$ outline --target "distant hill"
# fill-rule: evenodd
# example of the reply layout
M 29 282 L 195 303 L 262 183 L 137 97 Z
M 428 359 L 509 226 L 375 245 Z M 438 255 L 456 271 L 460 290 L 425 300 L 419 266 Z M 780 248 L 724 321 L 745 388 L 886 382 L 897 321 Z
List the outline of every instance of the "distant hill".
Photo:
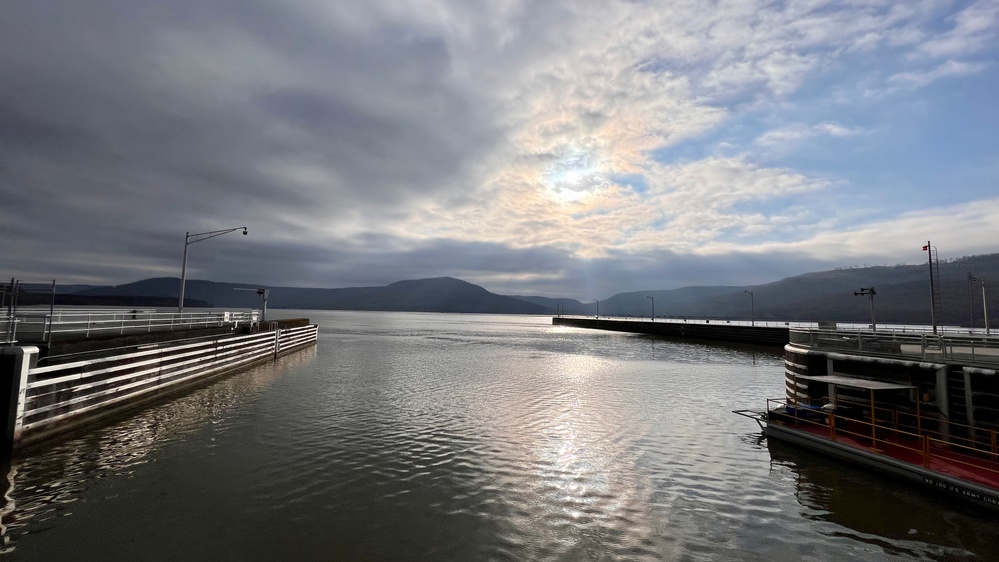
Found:
M 63 294 L 57 291 L 53 302 L 50 286 L 48 292 L 36 292 L 37 288 L 32 291 L 25 289 L 18 291 L 17 306 L 24 306 L 53 305 L 60 306 L 124 307 L 163 308 L 175 307 L 177 303 L 177 297 L 168 298 L 164 297 L 108 295 Z M 187 307 L 211 307 L 212 305 L 205 301 L 184 298 Z
M 562 313 L 572 315 L 592 314 L 593 305 L 588 306 L 575 299 L 562 299 L 546 297 L 530 296 L 513 296 L 512 298 L 523 300 L 544 307 L 550 311 L 556 311 L 561 310 Z
M 549 314 L 553 310 L 524 300 L 494 294 L 479 286 L 449 277 L 402 281 L 382 287 L 365 287 L 332 289 L 271 287 L 268 302 L 269 308 L 435 312 L 529 314 Z M 185 291 L 185 300 L 189 298 L 209 302 L 217 308 L 259 308 L 262 302 L 255 292 L 236 290 L 242 288 L 265 288 L 261 285 L 225 283 L 196 280 L 188 280 Z M 80 295 L 106 295 L 176 297 L 179 289 L 179 278 L 155 278 L 118 286 L 87 289 Z
M 862 288 L 875 287 L 877 294 L 874 299 L 877 322 L 931 324 L 929 266 L 922 264 L 849 268 L 809 273 L 762 285 L 717 287 L 689 287 L 673 290 L 654 290 L 618 294 L 599 303 L 601 315 L 650 316 L 652 304 L 648 296 L 654 297 L 657 316 L 709 318 L 748 320 L 755 300 L 755 318 L 765 320 L 796 321 L 833 321 L 863 323 L 871 320 L 869 297 L 853 295 Z M 973 314 L 976 326 L 984 326 L 980 283 L 969 284 L 968 273 L 997 281 L 993 285 L 987 281 L 986 288 L 991 310 L 999 301 L 999 253 L 939 263 L 940 301 L 936 320 L 938 324 L 968 326 Z M 990 313 L 990 323 L 995 326 L 999 320 Z M 595 305 L 588 304 L 586 313 L 593 314 Z M 752 297 L 743 291 L 753 291 Z
M 687 287 L 670 290 L 652 290 L 621 293 L 598 302 L 600 315 L 646 317 L 652 314 L 653 296 L 656 316 L 748 320 L 754 303 L 756 320 L 794 321 L 829 321 L 865 323 L 870 321 L 870 300 L 852 294 L 862 287 L 876 287 L 875 308 L 878 323 L 930 324 L 929 270 L 926 264 L 845 268 L 804 274 L 761 285 Z M 382 287 L 360 287 L 335 289 L 270 287 L 270 308 L 529 314 L 554 314 L 560 304 L 564 314 L 595 314 L 597 305 L 566 298 L 496 295 L 481 287 L 450 277 L 403 281 Z M 939 325 L 969 325 L 973 315 L 976 326 L 983 326 L 981 284 L 969 285 L 968 272 L 995 282 L 985 286 L 993 306 L 999 302 L 999 253 L 947 261 L 940 264 L 940 303 L 936 320 Z M 223 308 L 259 308 L 262 300 L 252 291 L 240 291 L 236 288 L 258 288 L 262 285 L 191 280 L 187 285 L 185 297 Z M 175 301 L 179 286 L 178 278 L 154 278 L 115 287 L 86 288 L 75 295 L 167 298 Z M 999 312 L 990 317 L 994 326 L 999 325 Z

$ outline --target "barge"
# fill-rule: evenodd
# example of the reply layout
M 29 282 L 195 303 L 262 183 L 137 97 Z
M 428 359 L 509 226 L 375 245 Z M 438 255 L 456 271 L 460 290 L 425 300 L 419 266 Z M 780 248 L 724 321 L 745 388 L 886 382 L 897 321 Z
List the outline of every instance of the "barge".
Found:
M 768 400 L 765 410 L 738 410 L 734 412 L 755 419 L 768 438 L 790 443 L 994 510 L 999 510 L 999 376 L 999 339 L 978 335 L 791 329 L 791 342 L 785 346 L 785 397 Z
M 162 313 L 149 310 L 77 310 L 24 312 L 15 319 L 17 330 L 9 329 L 10 341 L 0 347 L 0 421 L 6 422 L 5 430 L 0 432 L 0 442 L 7 450 L 21 448 L 147 404 L 244 369 L 316 344 L 319 328 L 302 319 L 260 322 L 256 313 L 234 312 Z

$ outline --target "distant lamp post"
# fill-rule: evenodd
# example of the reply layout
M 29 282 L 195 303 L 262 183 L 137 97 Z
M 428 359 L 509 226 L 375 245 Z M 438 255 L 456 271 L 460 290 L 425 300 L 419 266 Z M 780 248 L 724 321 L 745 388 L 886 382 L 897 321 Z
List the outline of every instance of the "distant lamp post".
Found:
M 967 273 L 967 277 L 969 289 L 969 317 L 970 321 L 969 325 L 972 330 L 975 326 L 974 311 L 974 297 L 973 284 L 976 278 L 972 274 L 970 271 Z
M 562 301 L 557 299 L 556 304 L 557 304 L 556 308 L 556 312 L 558 317 L 561 317 L 562 311 Z
M 595 313 L 595 318 L 599 318 L 599 300 L 594 300 L 595 306 L 596 304 Z
M 990 335 L 990 328 L 989 324 L 986 298 L 985 281 L 983 277 L 970 276 L 970 281 L 976 281 L 981 283 L 982 290 L 983 306 L 984 320 L 986 331 L 986 335 Z
M 861 288 L 859 292 L 855 290 L 854 295 L 857 296 L 870 296 L 871 320 L 872 327 L 872 331 L 876 331 L 876 324 L 874 302 L 874 296 L 876 295 L 876 291 L 874 287 L 869 288 Z
M 955 263 L 962 265 L 968 268 L 967 277 L 969 292 L 969 326 L 970 330 L 974 330 L 974 290 L 972 277 L 973 276 L 970 270 L 970 265 L 967 258 L 960 258 Z
M 188 245 L 236 231 L 241 230 L 245 236 L 249 233 L 246 226 L 233 228 L 202 233 L 192 234 L 189 232 L 186 233 L 180 286 L 178 308 L 178 312 L 183 312 L 186 281 L 186 270 L 188 251 Z
M 261 297 L 263 302 L 263 306 L 261 315 L 260 322 L 264 322 L 266 318 L 267 305 L 269 294 L 270 289 L 266 288 L 234 288 L 234 290 L 247 291 L 255 291 L 257 295 Z
M 749 294 L 751 298 L 751 325 L 755 327 L 755 300 L 753 291 L 749 290 L 744 290 L 744 293 Z
M 652 310 L 652 314 L 651 318 L 653 323 L 655 320 L 655 308 L 654 304 L 655 300 L 653 296 L 647 296 L 648 299 L 651 299 Z
M 934 255 L 936 251 L 929 240 L 926 245 L 922 247 L 922 251 L 928 251 L 928 260 L 930 287 L 931 303 L 931 320 L 933 332 L 935 335 L 937 333 L 936 310 L 936 302 L 937 298 L 936 293 L 936 285 L 934 279 Z

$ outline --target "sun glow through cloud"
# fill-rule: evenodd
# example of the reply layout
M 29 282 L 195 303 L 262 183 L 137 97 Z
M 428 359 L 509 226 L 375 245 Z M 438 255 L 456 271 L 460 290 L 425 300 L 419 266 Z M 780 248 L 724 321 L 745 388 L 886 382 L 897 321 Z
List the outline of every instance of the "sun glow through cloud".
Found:
M 552 164 L 545 169 L 542 176 L 542 182 L 545 186 L 547 194 L 556 201 L 562 203 L 581 201 L 607 187 L 608 182 L 601 169 L 599 159 L 588 152 L 580 149 L 569 149 Z

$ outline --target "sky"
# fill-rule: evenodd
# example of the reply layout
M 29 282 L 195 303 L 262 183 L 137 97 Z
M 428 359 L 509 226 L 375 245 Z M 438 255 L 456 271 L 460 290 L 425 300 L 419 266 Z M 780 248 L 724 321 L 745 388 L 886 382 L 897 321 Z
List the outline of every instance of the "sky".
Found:
M 188 279 L 301 287 L 381 286 L 400 280 L 452 276 L 501 294 L 600 299 L 622 292 L 704 285 L 750 285 L 837 267 L 926 262 L 921 247 L 931 240 L 941 259 L 999 252 L 999 0 L 731 0 L 488 0 L 89 0 L 14 0 L 0 12 L 0 278 L 63 284 L 121 284 L 151 277 L 180 277 L 186 235 L 247 226 L 248 230 L 189 244 Z

